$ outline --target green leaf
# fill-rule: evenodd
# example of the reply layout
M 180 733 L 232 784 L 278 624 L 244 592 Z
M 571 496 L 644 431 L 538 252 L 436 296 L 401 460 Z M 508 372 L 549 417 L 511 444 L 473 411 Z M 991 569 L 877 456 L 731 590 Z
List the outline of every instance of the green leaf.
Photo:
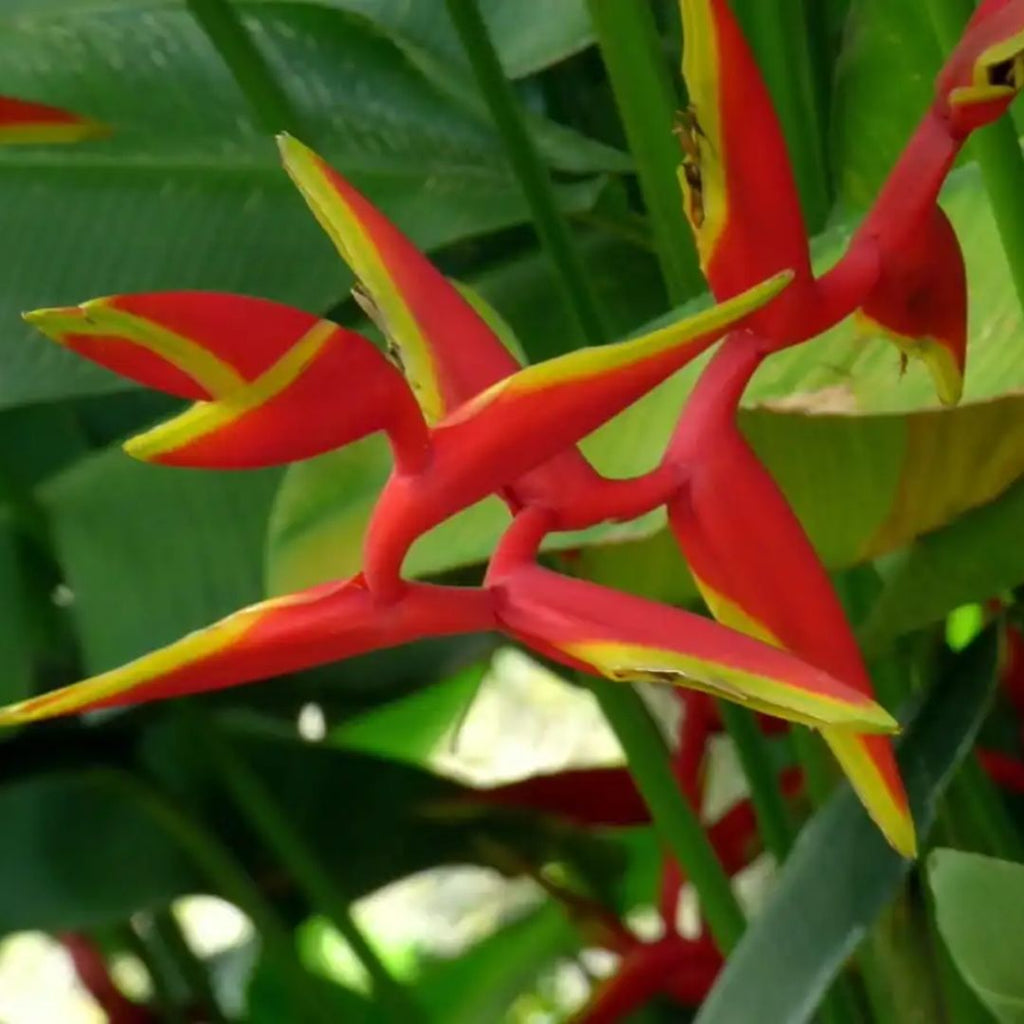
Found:
M 351 718 L 330 733 L 330 742 L 343 747 L 421 764 L 427 760 L 453 725 L 465 716 L 477 695 L 488 667 L 486 663 L 479 663 L 401 699 Z
M 205 288 L 259 295 L 319 312 L 337 302 L 352 281 L 280 168 L 273 142 L 261 134 L 222 61 L 181 5 L 153 5 L 143 0 L 101 6 L 64 1 L 37 5 L 4 5 L 0 17 L 0 94 L 29 96 L 96 117 L 114 128 L 111 138 L 75 146 L 5 147 L 0 151 L 0 227 L 13 259 L 0 287 L 3 351 L 0 406 L 127 387 L 125 383 L 39 338 L 16 319 L 27 308 L 68 304 L 98 295 L 157 289 Z M 496 134 L 481 113 L 429 80 L 400 46 L 364 18 L 328 5 L 250 1 L 237 5 L 275 71 L 285 83 L 323 153 L 427 249 L 525 221 L 529 215 Z M 558 135 L 554 166 L 579 173 L 622 164 L 622 155 L 552 128 Z M 595 201 L 601 178 L 562 185 L 561 198 L 570 210 L 586 209 Z
M 302 741 L 293 730 L 273 732 L 230 721 L 231 742 L 280 806 L 288 808 L 290 820 L 322 863 L 335 866 L 339 888 L 354 900 L 394 880 L 443 863 L 489 863 L 489 849 L 506 848 L 527 864 L 539 865 L 551 857 L 590 858 L 601 864 L 618 864 L 620 851 L 583 832 L 520 814 L 458 804 L 470 789 L 414 765 L 362 752 Z M 194 740 L 185 722 L 172 721 L 150 731 L 145 740 L 144 759 L 167 787 L 226 834 L 241 857 L 261 874 L 277 864 L 217 781 L 214 765 L 194 756 Z
M 23 699 L 31 694 L 33 678 L 32 652 L 27 631 L 26 596 L 22 582 L 17 539 L 9 517 L 4 509 L 0 514 L 0 699 L 4 704 Z
M 436 961 L 426 966 L 413 991 L 420 1004 L 446 1024 L 474 1024 L 478 1022 L 503 1020 L 515 999 L 530 989 L 540 972 L 559 957 L 571 955 L 578 945 L 578 938 L 563 908 L 548 900 L 538 908 L 503 926 L 457 957 L 447 961 Z
M 0 887 L 0 934 L 27 929 L 55 930 L 85 928 L 124 919 L 133 912 L 198 888 L 197 873 L 144 808 L 112 783 L 109 775 L 80 770 L 49 774 L 0 786 L 0 811 L 4 824 L 4 839 L 0 846 L 0 877 L 13 881 Z
M 74 616 L 87 672 L 109 669 L 260 598 L 260 553 L 270 502 L 281 475 L 275 470 L 233 474 L 183 470 L 137 463 L 115 448 L 84 460 L 46 483 L 39 494 L 50 521 L 57 557 L 72 595 Z
M 293 991 L 272 958 L 262 958 L 255 966 L 246 988 L 246 1024 L 279 1024 L 284 1020 L 295 1021 L 297 1012 Z M 305 983 L 317 990 L 319 1000 L 336 1015 L 335 1019 L 350 1024 L 368 1024 L 376 1019 L 373 1004 L 364 996 L 353 990 L 311 973 Z
M 292 916 L 306 912 L 297 889 L 236 808 L 207 759 L 196 756 L 195 739 L 170 705 L 143 714 L 107 716 L 103 722 L 57 723 L 26 730 L 0 747 L 0 809 L 5 827 L 0 852 L 1 876 L 19 883 L 0 886 L 0 934 L 23 929 L 79 929 L 122 920 L 138 909 L 162 905 L 183 894 L 218 891 L 199 865 L 184 855 L 177 839 L 134 787 L 118 784 L 126 771 L 143 774 L 202 827 L 218 836 L 257 880 L 274 880 L 270 895 Z M 490 851 L 505 850 L 510 861 L 538 869 L 553 860 L 563 862 L 583 878 L 614 878 L 625 864 L 625 852 L 616 841 L 529 815 L 457 802 L 472 790 L 411 764 L 298 739 L 294 728 L 273 731 L 247 723 L 224 722 L 233 735 L 232 741 L 321 861 L 337 874 L 337 886 L 357 899 L 407 875 L 436 866 L 462 863 L 490 866 Z
M 882 560 L 880 567 L 884 580 L 884 587 L 859 635 L 866 648 L 876 650 L 898 636 L 938 621 L 961 605 L 984 601 L 1018 584 L 1024 577 L 1024 552 L 1020 543 L 1021 525 L 1024 520 L 1024 481 L 1019 481 L 997 500 L 972 511 L 945 527 L 920 538 L 912 545 Z
M 717 1024 L 745 1020 L 751 1006 L 757 1006 L 760 1018 L 778 1024 L 795 1024 L 810 1020 L 829 985 L 895 892 L 911 866 L 887 845 L 845 783 L 803 830 L 793 851 L 779 872 L 763 908 L 734 951 L 697 1018 L 698 1024 Z M 990 703 L 996 670 L 997 646 L 994 630 L 989 630 L 961 654 L 949 657 L 944 671 L 909 725 L 899 751 L 899 763 L 920 837 L 927 838 L 941 797 L 957 767 L 970 750 Z
M 921 5 L 881 0 L 860 0 L 852 6 L 836 76 L 832 111 L 833 168 L 841 196 L 856 208 L 868 206 L 933 97 L 933 81 L 943 58 L 931 21 Z
M 593 42 L 593 33 L 586 11 L 585 0 L 563 0 L 544 12 L 543 18 L 524 18 L 520 0 L 483 0 L 480 7 L 506 72 L 513 79 L 526 77 L 577 52 Z M 361 14 L 399 40 L 429 56 L 440 67 L 454 65 L 468 71 L 469 65 L 450 20 L 442 6 L 425 3 L 409 3 L 405 0 L 313 0 L 317 4 Z M 310 3 L 311 0 L 279 0 L 280 3 Z
M 1013 923 L 1024 920 L 1024 865 L 950 849 L 939 849 L 932 852 L 928 861 L 928 876 L 934 897 L 938 927 L 956 966 L 975 993 L 1002 1024 L 1021 1024 L 1024 1020 L 1024 976 L 1020 970 L 1024 959 L 1024 932 Z

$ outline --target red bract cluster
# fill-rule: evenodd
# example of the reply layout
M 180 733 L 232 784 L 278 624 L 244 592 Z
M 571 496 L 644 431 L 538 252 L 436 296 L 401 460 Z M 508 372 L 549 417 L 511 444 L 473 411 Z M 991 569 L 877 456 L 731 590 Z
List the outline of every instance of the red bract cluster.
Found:
M 497 629 L 564 665 L 623 681 L 651 681 L 684 686 L 820 729 L 871 814 L 896 848 L 909 856 L 915 849 L 913 825 L 887 740 L 896 723 L 874 700 L 869 677 L 831 584 L 792 511 L 737 429 L 736 408 L 750 376 L 773 352 L 811 337 L 858 309 L 930 363 L 943 401 L 958 399 L 964 365 L 966 295 L 960 248 L 936 201 L 938 189 L 969 131 L 1001 114 L 1023 83 L 1024 0 L 990 0 L 981 7 L 940 77 L 934 102 L 845 256 L 822 278 L 815 277 L 782 135 L 754 61 L 725 0 L 682 0 L 691 107 L 680 123 L 682 196 L 717 306 L 641 337 L 522 368 L 474 306 L 351 184 L 293 137 L 279 140 L 285 168 L 359 281 L 356 295 L 390 342 L 391 361 L 362 336 L 293 308 L 237 295 L 191 292 L 115 296 L 25 315 L 54 340 L 137 382 L 195 402 L 186 412 L 126 443 L 130 455 L 167 465 L 231 469 L 285 463 L 337 448 L 374 431 L 386 431 L 395 461 L 364 538 L 362 571 L 352 578 L 262 602 L 113 671 L 0 711 L 6 724 L 232 686 L 428 636 Z M 631 519 L 661 505 L 717 622 L 541 568 L 534 559 L 548 533 Z M 726 339 L 699 381 L 660 464 L 630 481 L 606 479 L 575 445 L 725 335 Z M 404 557 L 418 536 L 493 492 L 503 498 L 513 518 L 479 588 L 426 585 L 403 577 Z

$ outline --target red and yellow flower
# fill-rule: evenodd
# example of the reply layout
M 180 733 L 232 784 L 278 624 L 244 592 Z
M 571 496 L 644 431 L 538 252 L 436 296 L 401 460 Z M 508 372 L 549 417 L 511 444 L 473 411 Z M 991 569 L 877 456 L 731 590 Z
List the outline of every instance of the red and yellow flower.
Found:
M 387 337 L 390 359 L 365 338 L 326 320 L 265 300 L 216 293 L 174 292 L 115 296 L 25 315 L 41 331 L 83 356 L 145 385 L 192 401 L 187 411 L 127 442 L 129 455 L 167 465 L 238 469 L 298 461 L 383 430 L 391 443 L 395 467 L 373 510 L 358 576 L 255 605 L 111 672 L 1 710 L 0 723 L 14 723 L 236 685 L 432 635 L 498 630 L 569 666 L 618 680 L 677 684 L 820 729 L 870 812 L 897 850 L 913 853 L 913 825 L 885 733 L 897 725 L 873 699 L 870 680 L 835 594 L 799 523 L 737 429 L 735 411 L 750 374 L 775 350 L 807 339 L 856 309 L 930 362 L 942 400 L 958 398 L 964 365 L 966 298 L 959 245 L 935 200 L 942 180 L 969 131 L 1000 114 L 1020 88 L 1024 0 L 988 0 L 940 76 L 936 99 L 843 259 L 822 278 L 815 277 L 784 142 L 757 67 L 725 0 L 682 0 L 690 106 L 679 126 L 683 199 L 717 306 L 644 336 L 522 368 L 480 312 L 371 203 L 312 151 L 288 136 L 279 141 L 285 168 L 358 280 L 356 296 Z M 540 568 L 533 561 L 546 533 L 632 517 L 663 505 L 716 622 Z M 729 337 L 700 380 L 660 466 L 633 480 L 605 480 L 575 445 L 725 335 Z M 479 588 L 429 586 L 403 578 L 403 560 L 412 543 L 430 528 L 489 494 L 499 493 L 515 517 Z

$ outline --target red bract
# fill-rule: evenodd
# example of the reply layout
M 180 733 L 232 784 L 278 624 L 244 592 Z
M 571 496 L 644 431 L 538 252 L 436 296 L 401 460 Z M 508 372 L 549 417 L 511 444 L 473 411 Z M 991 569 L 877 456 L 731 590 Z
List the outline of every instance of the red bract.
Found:
M 206 628 L 190 634 L 168 646 L 114 670 L 0 710 L 0 723 L 12 724 L 105 707 L 124 705 L 214 690 L 290 672 L 425 637 L 489 630 L 496 626 L 490 593 L 475 589 L 409 584 L 400 599 L 383 610 L 359 576 L 251 605 Z
M 872 683 L 844 614 L 825 571 L 792 510 L 743 437 L 735 421 L 735 409 L 746 385 L 767 351 L 756 336 L 733 335 L 719 348 L 691 397 L 666 453 L 666 461 L 684 472 L 687 483 L 669 503 L 669 522 L 709 608 L 718 620 L 769 643 L 785 647 L 870 698 Z M 892 844 L 909 857 L 915 849 L 913 824 L 891 748 L 884 740 L 859 735 L 848 728 L 825 728 L 822 732 L 863 802 Z
M 344 445 L 374 431 L 385 430 L 392 439 L 398 463 L 421 463 L 429 442 L 418 407 L 401 375 L 366 338 L 303 312 L 261 299 L 205 292 L 175 292 L 109 297 L 66 308 L 37 310 L 24 318 L 55 340 L 91 360 L 147 386 L 197 402 L 184 413 L 126 442 L 125 449 L 135 457 L 167 465 L 227 468 L 267 466 L 309 457 Z
M 8 97 L 0 97 L 0 144 L 30 144 L 74 142 L 107 134 L 110 129 L 98 122 L 52 106 Z

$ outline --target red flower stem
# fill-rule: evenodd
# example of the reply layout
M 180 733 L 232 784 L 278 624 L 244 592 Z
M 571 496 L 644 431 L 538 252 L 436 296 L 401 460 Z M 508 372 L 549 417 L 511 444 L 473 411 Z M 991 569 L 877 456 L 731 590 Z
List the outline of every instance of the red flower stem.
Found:
M 616 973 L 598 988 L 591 1001 L 573 1020 L 575 1024 L 617 1024 L 663 991 L 684 1006 L 697 1006 L 707 994 L 722 963 L 722 958 L 710 943 L 702 941 L 688 941 L 673 935 L 652 943 L 639 944 L 623 958 Z
M 855 235 L 849 250 L 855 250 L 859 242 L 868 239 L 876 240 L 884 249 L 904 245 L 933 207 L 964 140 L 954 138 L 945 122 L 930 110 L 921 121 L 885 182 L 870 212 Z
M 56 936 L 71 960 L 80 983 L 89 993 L 105 1014 L 109 1024 L 150 1024 L 157 1019 L 150 1010 L 129 1000 L 117 987 L 112 978 L 107 964 L 101 952 L 89 936 L 76 932 L 67 932 Z
M 664 505 L 684 484 L 684 478 L 678 467 L 661 464 L 649 472 L 636 477 L 621 479 L 596 477 L 576 508 L 572 509 L 572 521 L 564 526 L 559 522 L 553 529 L 582 529 L 605 522 L 628 522 Z
M 485 587 L 488 582 L 499 578 L 509 572 L 535 559 L 543 539 L 551 529 L 554 519 L 553 512 L 538 506 L 531 506 L 518 514 L 499 542 L 490 559 L 485 580 Z
M 678 694 L 681 711 L 678 733 L 678 744 L 673 757 L 673 770 L 681 792 L 695 813 L 699 815 L 701 810 L 702 774 L 707 744 L 712 728 L 710 698 L 695 691 L 683 691 Z M 679 901 L 685 877 L 674 857 L 665 856 L 663 860 L 659 899 L 659 912 L 667 932 L 675 932 L 678 918 Z

